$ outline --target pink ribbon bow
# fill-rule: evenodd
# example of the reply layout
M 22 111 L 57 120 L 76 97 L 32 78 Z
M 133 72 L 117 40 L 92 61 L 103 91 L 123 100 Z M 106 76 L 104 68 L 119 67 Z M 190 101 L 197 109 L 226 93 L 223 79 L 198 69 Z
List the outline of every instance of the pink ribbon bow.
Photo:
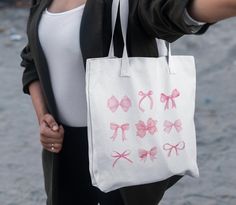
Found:
M 119 127 L 122 131 L 122 141 L 126 140 L 125 131 L 127 131 L 129 128 L 129 124 L 127 123 L 120 125 L 114 123 L 110 123 L 110 127 L 113 131 L 114 130 L 113 136 L 111 137 L 113 140 L 114 141 L 116 139 Z
M 140 92 L 138 94 L 143 97 L 141 98 L 138 105 L 140 110 L 143 112 L 146 111 L 141 107 L 141 103 L 147 96 L 150 100 L 150 109 L 154 108 L 153 107 L 153 100 L 151 95 L 153 95 L 153 93 L 150 89 L 147 93 L 142 92 L 144 91 L 138 91 Z
M 165 103 L 165 110 L 168 109 L 169 109 L 169 102 L 171 99 L 172 107 L 172 108 L 176 108 L 176 104 L 174 100 L 174 98 L 178 97 L 180 94 L 178 90 L 176 89 L 175 89 L 171 92 L 173 93 L 169 96 L 168 96 L 163 93 L 161 93 L 161 96 L 160 101 L 163 103 Z
M 182 124 L 180 119 L 177 120 L 173 123 L 169 121 L 166 120 L 164 123 L 164 128 L 165 126 L 164 130 L 165 132 L 170 133 L 170 132 L 174 126 L 174 128 L 175 128 L 177 132 L 180 132 L 182 129 Z
M 143 121 L 139 120 L 140 121 L 136 124 L 135 125 L 137 130 L 136 135 L 142 138 L 146 135 L 147 131 L 148 132 L 152 135 L 154 135 L 155 132 L 157 132 L 157 128 L 156 126 L 157 120 L 153 120 L 152 118 L 149 118 L 147 122 L 147 125 L 145 125 L 145 123 Z
M 120 105 L 121 107 L 123 110 L 123 111 L 127 112 L 129 109 L 131 105 L 131 100 L 126 96 L 124 96 L 120 102 L 118 101 L 116 97 L 112 96 L 112 97 L 108 99 L 107 104 L 108 108 L 113 112 L 115 112 L 118 108 Z
M 180 142 L 174 145 L 172 145 L 168 143 L 167 143 L 163 145 L 163 149 L 169 151 L 168 153 L 168 157 L 170 157 L 172 150 L 175 150 L 176 155 L 178 155 L 178 151 L 181 150 L 183 150 L 185 147 L 185 142 L 183 141 Z
M 152 148 L 149 150 L 150 151 L 143 149 L 139 149 L 139 156 L 141 160 L 145 160 L 143 161 L 145 162 L 149 154 L 151 160 L 154 161 L 152 160 L 156 159 L 157 152 L 157 148 L 156 146 Z
M 112 157 L 116 158 L 114 162 L 113 163 L 113 167 L 114 167 L 118 160 L 123 159 L 124 159 L 130 162 L 131 163 L 132 163 L 134 162 L 127 157 L 130 155 L 130 151 L 127 150 L 122 153 L 120 153 L 116 151 L 113 151 L 117 154 L 116 155 L 112 155 Z

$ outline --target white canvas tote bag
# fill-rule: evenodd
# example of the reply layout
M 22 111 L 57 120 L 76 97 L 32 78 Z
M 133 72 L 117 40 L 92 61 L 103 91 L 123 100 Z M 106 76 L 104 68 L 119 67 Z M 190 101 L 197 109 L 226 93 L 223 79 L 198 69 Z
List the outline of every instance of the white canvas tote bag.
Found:
M 126 37 L 128 17 L 128 0 L 113 0 L 112 11 L 112 38 L 108 57 L 94 58 L 87 59 L 86 64 L 86 92 L 88 116 L 89 167 L 92 183 L 105 193 L 122 187 L 157 182 L 174 175 L 188 175 L 194 177 L 199 177 L 199 172 L 197 164 L 196 139 L 194 120 L 195 100 L 196 78 L 194 58 L 191 56 L 172 56 L 169 48 L 167 57 L 128 57 L 126 46 Z M 114 57 L 113 40 L 115 22 L 117 15 L 121 17 L 121 24 L 124 43 L 124 49 L 122 58 Z M 120 13 L 118 14 L 118 9 L 120 4 Z

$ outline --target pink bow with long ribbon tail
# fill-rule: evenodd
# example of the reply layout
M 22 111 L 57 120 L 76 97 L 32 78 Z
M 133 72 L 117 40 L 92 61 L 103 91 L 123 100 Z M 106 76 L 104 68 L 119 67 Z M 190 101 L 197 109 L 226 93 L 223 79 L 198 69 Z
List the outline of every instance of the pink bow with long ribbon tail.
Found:
M 115 158 L 116 158 L 114 162 L 113 163 L 113 167 L 114 167 L 118 160 L 123 159 L 124 159 L 130 162 L 131 163 L 133 163 L 133 161 L 127 157 L 130 155 L 130 151 L 128 150 L 127 150 L 122 153 L 120 153 L 116 151 L 113 152 L 117 153 L 111 156 Z
M 140 159 L 146 161 L 147 157 L 150 156 L 150 158 L 153 162 L 154 159 L 156 159 L 157 152 L 157 148 L 156 146 L 152 148 L 149 150 L 150 151 L 143 149 L 139 149 L 139 151 L 138 151 Z
M 174 150 L 176 154 L 177 155 L 178 155 L 178 151 L 181 150 L 183 150 L 185 147 L 185 142 L 183 141 L 180 142 L 174 145 L 167 143 L 163 145 L 163 149 L 170 152 L 168 152 L 168 156 L 169 158 L 172 152 L 172 150 Z
M 115 140 L 118 134 L 118 129 L 120 128 L 122 131 L 122 141 L 126 140 L 125 131 L 127 131 L 129 128 L 129 124 L 127 123 L 120 125 L 114 123 L 110 123 L 110 127 L 113 131 L 114 129 L 114 132 L 111 138 L 113 139 L 113 142 Z
M 150 89 L 147 93 L 142 92 L 144 91 L 139 91 L 139 93 L 138 93 L 141 97 L 141 98 L 138 104 L 140 110 L 143 112 L 145 111 L 141 106 L 142 101 L 147 97 L 150 99 L 150 109 L 154 108 L 153 107 L 153 101 L 152 97 L 153 93 Z
M 115 96 L 112 96 L 112 97 L 108 99 L 107 103 L 107 107 L 113 112 L 115 112 L 118 108 L 120 105 L 121 107 L 125 113 L 126 112 L 127 112 L 131 106 L 131 100 L 128 98 L 130 97 L 124 96 L 120 102 L 119 102 Z
M 171 108 L 176 108 L 175 98 L 179 96 L 180 94 L 178 90 L 176 89 L 174 89 L 171 94 L 170 96 L 166 95 L 163 93 L 161 93 L 161 96 L 160 101 L 163 103 L 165 103 L 165 110 L 168 109 L 169 109 L 169 103 L 171 100 L 172 106 Z
M 173 123 L 169 121 L 166 120 L 164 123 L 164 131 L 168 133 L 169 134 L 173 127 L 175 128 L 177 132 L 180 132 L 182 129 L 182 124 L 180 119 L 177 120 Z
M 157 128 L 156 126 L 157 120 L 152 120 L 154 119 L 150 118 L 147 121 L 147 125 L 145 125 L 145 123 L 143 121 L 139 120 L 140 121 L 136 124 L 135 124 L 137 131 L 136 130 L 136 135 L 142 138 L 146 135 L 147 132 L 152 135 L 156 134 L 154 133 L 157 132 Z

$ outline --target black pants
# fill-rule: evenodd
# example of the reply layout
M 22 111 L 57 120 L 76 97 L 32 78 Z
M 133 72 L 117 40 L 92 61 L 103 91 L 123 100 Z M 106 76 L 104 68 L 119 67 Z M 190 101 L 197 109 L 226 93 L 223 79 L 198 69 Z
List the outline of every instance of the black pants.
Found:
M 59 205 L 97 205 L 99 201 L 101 205 L 124 205 L 119 189 L 108 193 L 101 192 L 97 187 L 92 186 L 89 171 L 88 148 L 87 131 L 87 127 L 69 127 L 64 125 L 65 132 L 64 141 L 63 147 L 59 155 L 59 159 L 58 168 L 59 173 L 58 177 L 59 181 L 58 185 L 59 197 Z
M 89 171 L 88 148 L 87 127 L 71 127 L 63 125 L 65 131 L 62 151 L 58 153 L 53 153 L 43 149 L 42 156 L 45 181 L 45 188 L 47 196 L 47 205 L 96 205 L 100 202 L 100 205 L 157 205 L 162 198 L 166 190 L 180 179 L 182 176 L 174 176 L 161 182 L 157 182 L 152 184 L 136 186 L 126 187 L 105 193 L 92 185 Z

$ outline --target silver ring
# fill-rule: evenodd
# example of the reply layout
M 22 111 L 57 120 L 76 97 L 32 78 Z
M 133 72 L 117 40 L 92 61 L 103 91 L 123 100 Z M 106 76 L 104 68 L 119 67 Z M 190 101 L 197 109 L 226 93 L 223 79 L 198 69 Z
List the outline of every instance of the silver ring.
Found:
M 52 151 L 56 148 L 54 148 L 54 144 L 51 144 L 51 149 Z

